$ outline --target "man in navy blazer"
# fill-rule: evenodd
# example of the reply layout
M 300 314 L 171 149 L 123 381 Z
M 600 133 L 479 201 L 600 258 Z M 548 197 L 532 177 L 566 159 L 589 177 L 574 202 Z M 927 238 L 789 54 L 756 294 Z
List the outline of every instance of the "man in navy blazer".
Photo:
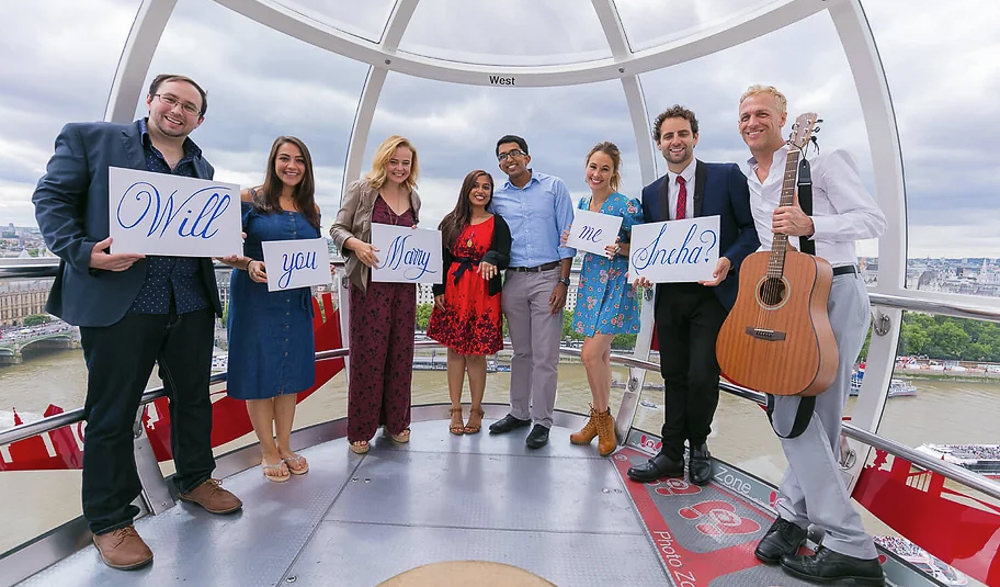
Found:
M 683 453 L 686 440 L 690 449 L 689 480 L 696 485 L 708 484 L 712 475 L 711 459 L 706 442 L 718 402 L 720 370 L 715 353 L 716 339 L 720 328 L 735 301 L 738 287 L 737 271 L 742 260 L 760 246 L 749 205 L 749 194 L 745 177 L 734 163 L 705 163 L 694 159 L 693 151 L 698 139 L 698 123 L 692 111 L 676 105 L 658 116 L 653 126 L 653 138 L 668 163 L 668 173 L 642 189 L 642 203 L 645 223 L 716 215 L 720 217 L 719 259 L 711 280 L 697 283 L 663 283 L 656 286 L 654 309 L 662 375 L 665 381 L 665 420 L 662 430 L 662 445 L 658 454 L 646 463 L 629 468 L 628 477 L 645 483 L 665 476 L 682 477 L 684 470 Z
M 110 253 L 108 172 L 110 166 L 211 179 L 215 172 L 188 135 L 202 123 L 207 106 L 205 90 L 188 77 L 164 74 L 153 79 L 146 100 L 150 116 L 128 125 L 105 123 L 68 123 L 56 139 L 55 151 L 33 195 L 37 222 L 48 247 L 62 260 L 45 309 L 79 327 L 88 374 L 82 489 L 83 512 L 104 562 L 113 568 L 133 569 L 151 562 L 152 553 L 131 524 L 139 509 L 130 504 L 142 490 L 134 458 L 133 427 L 142 394 L 155 362 L 170 404 L 172 450 L 177 471 L 174 477 L 181 499 L 196 503 L 214 514 L 237 511 L 243 504 L 210 476 L 215 466 L 211 445 L 212 406 L 208 393 L 215 319 L 222 312 L 210 259 Z

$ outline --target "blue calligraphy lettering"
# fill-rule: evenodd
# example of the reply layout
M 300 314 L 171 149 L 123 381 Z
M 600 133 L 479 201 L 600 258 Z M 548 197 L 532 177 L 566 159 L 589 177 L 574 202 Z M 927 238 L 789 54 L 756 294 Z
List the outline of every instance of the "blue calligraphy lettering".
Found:
M 579 236 L 580 240 L 585 240 L 596 243 L 603 231 L 602 229 L 595 229 L 589 226 L 583 226 L 583 227 Z
M 660 243 L 669 228 L 667 224 L 662 225 L 655 239 L 647 246 L 636 249 L 633 255 L 633 263 L 636 269 L 641 271 L 651 266 L 696 264 L 709 261 L 711 257 L 707 254 L 716 246 L 718 238 L 715 232 L 711 230 L 703 230 L 699 233 L 698 225 L 694 223 L 690 227 L 682 242 L 679 246 L 672 248 Z M 698 236 L 697 241 L 704 245 L 694 245 L 696 233 Z M 704 252 L 705 258 L 701 259 Z
M 317 267 L 317 253 L 314 251 L 304 252 L 300 251 L 292 253 L 282 253 L 282 264 L 283 272 L 278 281 L 278 285 L 280 289 L 286 289 L 291 281 L 292 274 L 297 271 L 306 270 L 316 271 Z
M 416 281 L 426 273 L 433 274 L 437 272 L 428 268 L 431 257 L 430 253 L 417 247 L 407 248 L 406 241 L 410 238 L 410 234 L 405 236 L 398 236 L 394 238 L 388 249 L 386 262 L 383 266 L 398 272 L 401 264 L 404 268 L 402 274 L 403 278 L 412 281 Z
M 147 221 L 146 237 L 162 238 L 177 218 L 181 216 L 181 221 L 177 226 L 176 233 L 178 237 L 209 239 L 217 233 L 216 220 L 220 218 L 230 206 L 231 196 L 227 193 L 218 193 L 226 188 L 219 186 L 212 186 L 201 189 L 186 197 L 180 204 L 175 206 L 176 190 L 163 199 L 157 187 L 147 182 L 136 182 L 129 187 L 122 196 L 116 209 L 116 220 L 123 229 L 131 229 Z M 202 202 L 200 210 L 194 214 L 198 202 Z

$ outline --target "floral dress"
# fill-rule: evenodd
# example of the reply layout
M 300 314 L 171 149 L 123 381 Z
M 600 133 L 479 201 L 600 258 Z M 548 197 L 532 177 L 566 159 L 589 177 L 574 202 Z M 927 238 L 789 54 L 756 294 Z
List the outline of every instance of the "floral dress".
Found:
M 494 216 L 481 223 L 467 226 L 460 234 L 451 248 L 452 261 L 446 277 L 445 310 L 433 309 L 426 335 L 463 355 L 487 355 L 495 353 L 502 349 L 502 320 L 500 295 L 489 296 L 488 290 L 489 282 L 481 277 L 476 269 L 490 247 L 493 237 L 495 220 Z
M 639 331 L 639 319 L 638 304 L 635 291 L 626 280 L 628 258 L 617 254 L 613 259 L 593 253 L 585 253 L 577 293 L 577 299 L 572 324 L 574 330 L 586 336 L 597 334 L 633 334 Z M 616 192 L 611 194 L 601 206 L 599 213 L 623 217 L 619 235 L 620 243 L 629 242 L 631 227 L 643 222 L 640 202 Z M 587 196 L 580 199 L 578 209 L 589 210 L 591 198 Z

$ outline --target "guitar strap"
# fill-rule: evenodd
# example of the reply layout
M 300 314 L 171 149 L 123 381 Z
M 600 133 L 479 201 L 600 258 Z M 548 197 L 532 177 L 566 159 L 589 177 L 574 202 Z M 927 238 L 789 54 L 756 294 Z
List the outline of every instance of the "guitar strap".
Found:
M 767 400 L 766 409 L 769 420 L 776 435 L 782 438 L 796 438 L 804 432 L 808 425 L 815 407 L 816 396 L 801 397 L 796 412 L 795 418 L 791 429 L 788 435 L 783 435 L 775 429 L 772 418 L 774 407 L 774 395 L 767 394 Z M 797 187 L 799 204 L 804 213 L 808 216 L 812 216 L 812 186 L 809 163 L 804 156 L 799 162 Z M 815 244 L 812 238 L 800 237 L 799 242 L 801 252 L 815 256 Z

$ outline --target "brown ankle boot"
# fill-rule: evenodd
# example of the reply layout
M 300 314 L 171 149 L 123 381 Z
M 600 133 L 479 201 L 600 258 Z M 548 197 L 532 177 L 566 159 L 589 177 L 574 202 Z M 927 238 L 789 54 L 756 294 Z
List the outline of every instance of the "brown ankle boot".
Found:
M 610 407 L 603 413 L 596 414 L 596 426 L 598 433 L 599 440 L 598 447 L 599 454 L 602 456 L 608 456 L 616 450 L 617 446 L 617 441 L 615 433 L 614 419 L 610 412 Z
M 570 440 L 572 444 L 585 445 L 591 443 L 594 438 L 598 435 L 598 431 L 596 423 L 596 418 L 599 416 L 591 405 L 590 413 L 590 417 L 581 430 L 570 435 Z

